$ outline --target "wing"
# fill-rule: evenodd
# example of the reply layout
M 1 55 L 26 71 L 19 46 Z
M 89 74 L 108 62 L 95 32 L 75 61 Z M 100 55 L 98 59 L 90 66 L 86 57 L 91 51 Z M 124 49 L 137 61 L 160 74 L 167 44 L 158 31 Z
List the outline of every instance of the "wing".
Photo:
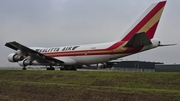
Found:
M 146 46 L 147 45 L 151 45 L 152 43 L 148 37 L 147 36 L 145 32 L 140 32 L 142 33 L 137 33 L 132 36 L 132 37 L 127 43 L 124 47 L 134 48 L 139 47 Z
M 64 62 L 59 60 L 45 55 L 41 53 L 31 49 L 23 45 L 18 43 L 19 42 L 14 41 L 13 42 L 9 42 L 4 45 L 6 46 L 17 51 L 18 50 L 20 50 L 23 54 L 27 54 L 27 56 L 30 56 L 32 60 L 36 60 L 42 62 L 44 62 L 52 64 L 52 63 L 55 64 L 59 64 L 59 65 L 64 63 Z

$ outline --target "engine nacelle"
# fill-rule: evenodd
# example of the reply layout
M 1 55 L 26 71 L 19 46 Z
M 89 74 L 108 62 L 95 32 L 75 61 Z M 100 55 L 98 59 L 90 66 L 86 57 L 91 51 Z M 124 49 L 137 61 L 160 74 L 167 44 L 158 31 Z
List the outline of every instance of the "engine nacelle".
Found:
M 157 47 L 162 43 L 157 39 L 151 39 L 152 45 L 153 47 Z
M 97 64 L 97 67 L 100 69 L 110 68 L 114 66 L 112 65 L 116 64 L 111 62 L 107 62 L 105 63 L 101 63 Z
M 12 62 L 16 62 L 21 61 L 25 58 L 24 57 L 16 54 L 17 53 L 12 53 L 8 55 L 8 61 Z
M 97 67 L 100 69 L 102 69 L 106 68 L 106 63 L 100 63 L 98 65 L 97 63 Z
M 25 66 L 34 64 L 31 62 L 33 61 L 30 61 L 26 59 L 22 60 L 24 61 L 20 61 L 17 63 L 21 66 Z

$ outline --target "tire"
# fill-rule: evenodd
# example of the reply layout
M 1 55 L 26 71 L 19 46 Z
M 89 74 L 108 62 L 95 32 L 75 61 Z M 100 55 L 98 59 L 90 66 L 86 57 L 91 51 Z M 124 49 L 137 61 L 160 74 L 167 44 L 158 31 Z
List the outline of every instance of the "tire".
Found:
M 55 68 L 51 67 L 53 68 L 46 68 L 46 70 L 55 70 Z

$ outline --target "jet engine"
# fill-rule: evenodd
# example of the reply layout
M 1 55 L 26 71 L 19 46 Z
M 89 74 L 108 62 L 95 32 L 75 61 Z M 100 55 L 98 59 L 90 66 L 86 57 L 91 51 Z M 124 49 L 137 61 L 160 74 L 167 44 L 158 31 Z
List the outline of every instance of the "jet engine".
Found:
M 98 65 L 97 63 L 97 68 L 102 69 L 106 68 L 106 63 L 99 63 Z
M 32 61 L 25 59 L 23 61 L 19 61 L 18 64 L 21 66 L 25 66 L 34 64 L 32 62 Z
M 17 53 L 12 53 L 8 55 L 8 61 L 12 62 L 16 62 L 21 61 L 25 58 L 24 57 L 16 54 Z
M 101 63 L 97 64 L 97 68 L 101 69 L 108 68 L 114 67 L 112 66 L 116 64 L 112 62 L 107 62 L 105 63 Z

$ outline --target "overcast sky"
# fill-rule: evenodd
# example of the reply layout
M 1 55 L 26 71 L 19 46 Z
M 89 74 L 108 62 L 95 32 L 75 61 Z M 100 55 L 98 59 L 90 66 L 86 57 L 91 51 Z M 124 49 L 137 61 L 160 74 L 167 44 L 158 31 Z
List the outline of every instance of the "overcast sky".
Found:
M 119 40 L 124 33 L 133 23 L 148 7 L 152 3 L 160 1 L 161 0 L 0 0 L 0 52 L 0 66 L 11 66 L 16 64 L 10 64 L 7 59 L 8 54 L 14 52 L 13 50 L 4 46 L 5 42 L 16 41 L 27 46 L 38 46 L 47 47 L 60 46 L 82 44 L 109 42 Z M 161 39 L 161 43 L 175 43 L 179 45 L 168 47 L 164 47 L 158 48 L 141 53 L 137 55 L 129 56 L 121 59 L 126 60 L 133 60 L 152 61 L 168 63 L 180 63 L 180 46 L 179 48 L 180 40 L 180 0 L 168 0 L 156 33 L 155 38 Z

